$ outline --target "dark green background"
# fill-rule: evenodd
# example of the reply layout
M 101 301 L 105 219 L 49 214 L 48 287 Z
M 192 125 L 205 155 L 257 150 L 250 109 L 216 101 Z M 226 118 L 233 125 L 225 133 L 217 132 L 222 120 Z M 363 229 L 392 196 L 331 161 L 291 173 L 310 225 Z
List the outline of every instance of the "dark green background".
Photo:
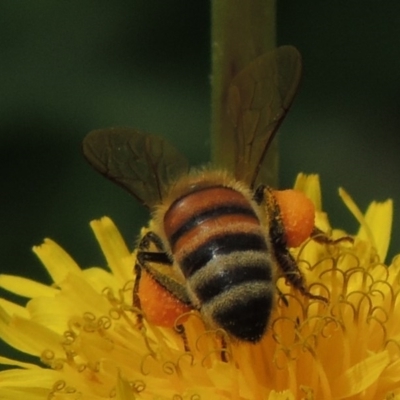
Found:
M 140 226 L 147 221 L 147 212 L 124 192 L 92 171 L 81 156 L 80 143 L 88 130 L 115 125 L 132 126 L 163 135 L 189 156 L 195 165 L 208 160 L 210 112 L 209 108 L 210 34 L 209 2 L 200 0 L 142 1 L 49 1 L 13 0 L 0 3 L 0 147 L 2 164 L 0 223 L 1 232 L 0 253 L 1 272 L 36 276 L 49 282 L 41 266 L 30 249 L 45 237 L 53 238 L 72 254 L 83 267 L 104 263 L 87 223 L 93 219 L 108 214 L 117 223 L 129 244 L 133 244 Z M 394 232 L 391 256 L 400 250 L 399 130 L 400 72 L 400 1 L 344 1 L 278 0 L 278 43 L 296 45 L 303 55 L 305 71 L 300 93 L 281 131 L 281 183 L 283 187 L 291 186 L 298 171 L 320 173 L 324 191 L 324 204 L 334 224 L 354 231 L 356 225 L 337 196 L 337 187 L 344 186 L 364 210 L 370 200 L 391 197 L 395 200 Z

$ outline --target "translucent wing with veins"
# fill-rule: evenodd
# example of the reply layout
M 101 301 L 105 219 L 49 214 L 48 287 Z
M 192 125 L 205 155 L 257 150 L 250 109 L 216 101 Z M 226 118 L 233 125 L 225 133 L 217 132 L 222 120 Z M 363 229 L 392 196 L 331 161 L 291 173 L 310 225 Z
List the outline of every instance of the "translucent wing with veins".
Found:
M 273 51 L 260 56 L 243 69 L 233 80 L 228 91 L 228 109 L 235 131 L 234 141 L 235 177 L 239 180 L 243 180 L 253 187 L 259 174 L 266 153 L 296 94 L 300 79 L 302 67 L 300 54 L 293 46 L 282 46 Z
M 127 128 L 109 128 L 91 131 L 85 138 L 83 142 L 83 153 L 90 164 L 99 172 L 125 189 L 147 207 L 151 207 L 157 203 L 161 202 L 172 183 L 183 174 L 188 172 L 189 166 L 186 158 L 165 140 L 157 136 L 141 132 L 135 129 Z

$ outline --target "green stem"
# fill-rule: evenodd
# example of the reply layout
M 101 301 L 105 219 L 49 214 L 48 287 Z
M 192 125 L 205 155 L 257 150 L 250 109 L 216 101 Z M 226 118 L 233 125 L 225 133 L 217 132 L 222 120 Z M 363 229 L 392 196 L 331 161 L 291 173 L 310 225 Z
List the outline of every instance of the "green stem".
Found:
M 234 134 L 232 125 L 227 114 L 226 95 L 230 83 L 233 77 L 251 61 L 258 56 L 275 48 L 275 0 L 212 0 L 212 92 L 211 96 L 212 110 L 211 132 L 212 148 L 212 159 L 217 165 L 234 166 L 233 153 Z

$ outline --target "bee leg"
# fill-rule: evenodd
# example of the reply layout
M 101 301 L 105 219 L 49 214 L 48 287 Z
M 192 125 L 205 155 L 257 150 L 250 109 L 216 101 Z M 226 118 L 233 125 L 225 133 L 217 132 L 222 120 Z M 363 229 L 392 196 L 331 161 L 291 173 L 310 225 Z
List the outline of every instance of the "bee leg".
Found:
M 186 333 L 185 329 L 183 325 L 184 324 L 179 324 L 175 326 L 175 330 L 181 337 L 183 341 L 184 351 L 186 352 L 190 352 L 190 349 Z
M 228 343 L 224 335 L 222 335 L 221 338 L 221 360 L 222 362 L 226 362 L 230 361 L 228 359 L 229 350 L 228 349 Z
M 277 287 L 276 286 L 276 290 L 278 294 L 279 298 L 286 307 L 290 306 L 289 305 L 289 303 L 287 299 L 280 289 Z
M 323 244 L 337 244 L 343 242 L 345 242 L 354 243 L 354 239 L 350 236 L 344 236 L 340 238 L 336 239 L 334 239 L 330 238 L 327 234 L 315 226 L 310 236 L 311 239 L 318 243 Z
M 327 303 L 328 301 L 325 297 L 311 294 L 308 290 L 305 279 L 295 260 L 289 251 L 287 246 L 287 242 L 285 230 L 281 217 L 279 205 L 278 205 L 274 196 L 267 186 L 267 190 L 263 189 L 264 195 L 266 196 L 269 224 L 269 232 L 271 243 L 273 247 L 275 258 L 287 282 L 295 288 L 303 295 L 311 299 L 315 299 Z
M 151 266 L 151 263 L 167 265 L 168 266 L 172 266 L 173 262 L 170 257 L 166 252 L 160 237 L 150 230 L 141 239 L 138 246 L 137 259 L 135 266 L 136 278 L 134 288 L 134 294 L 133 299 L 134 305 L 141 309 L 140 304 L 140 299 L 138 294 L 142 270 L 145 270 L 156 282 L 178 298 L 181 301 L 186 304 L 190 304 L 190 300 L 187 296 L 185 288 L 180 285 L 161 273 Z M 182 324 L 175 325 L 176 332 L 180 335 L 183 341 L 184 350 L 188 352 L 190 351 L 188 342 L 185 330 Z M 149 251 L 152 245 L 158 251 Z M 143 318 L 141 315 L 139 318 L 141 323 Z
M 302 295 L 311 299 L 320 300 L 327 304 L 328 300 L 324 297 L 310 293 L 307 287 L 305 279 L 295 260 L 288 250 L 285 248 L 281 249 L 279 253 L 277 251 L 276 258 L 280 268 L 285 278 L 285 281 L 299 291 Z M 280 297 L 285 304 L 288 305 L 287 299 L 284 298 L 281 292 Z
M 142 271 L 144 269 L 152 275 L 151 270 L 147 263 L 154 263 L 172 265 L 172 261 L 171 260 L 165 251 L 164 247 L 161 240 L 158 235 L 151 231 L 149 231 L 141 238 L 138 246 L 137 257 L 134 269 L 136 277 L 134 287 L 133 304 L 140 309 L 140 299 L 138 293 Z M 155 252 L 147 251 L 150 247 L 152 243 L 158 251 Z
M 138 246 L 139 250 L 147 250 L 149 249 L 151 244 L 155 246 L 157 250 L 161 252 L 165 252 L 165 249 L 161 239 L 158 235 L 151 231 L 148 231 L 146 234 L 141 237 L 140 241 Z
M 133 298 L 133 303 L 137 308 L 141 309 L 140 299 L 138 294 L 142 270 L 144 270 L 159 284 L 169 290 L 173 287 L 173 292 L 176 294 L 180 289 L 173 284 L 173 282 L 168 281 L 168 278 L 160 275 L 147 264 L 150 263 L 154 263 L 172 265 L 172 262 L 166 253 L 162 253 L 143 251 L 139 250 L 137 256 L 137 261 L 135 265 L 135 271 L 136 275 Z M 183 341 L 184 350 L 188 352 L 190 351 L 186 334 L 183 324 L 179 324 L 175 326 L 176 332 L 180 335 Z M 142 326 L 143 315 L 138 315 L 139 326 Z
M 192 306 L 191 301 L 184 285 L 170 277 L 150 264 L 161 264 L 172 267 L 173 262 L 167 253 L 161 252 L 140 251 L 140 249 L 137 253 L 137 267 L 144 270 L 150 275 L 153 280 L 183 303 Z
M 165 251 L 164 247 L 161 240 L 158 235 L 153 232 L 149 231 L 142 237 L 140 241 L 138 246 L 137 257 L 134 269 L 135 269 L 136 279 L 135 278 L 134 292 L 133 299 L 134 305 L 140 308 L 140 300 L 138 294 L 139 286 L 141 277 L 142 269 L 144 269 L 152 275 L 151 270 L 147 263 L 156 263 L 161 264 L 172 265 L 172 261 L 168 255 Z M 158 251 L 155 252 L 147 251 L 150 247 L 152 243 Z
M 148 268 L 147 267 L 147 263 L 155 263 L 168 265 L 172 265 L 172 262 L 170 258 L 167 253 L 157 252 L 143 251 L 139 250 L 137 254 L 137 259 L 139 264 L 146 270 L 150 269 Z
M 140 299 L 138 294 L 141 277 L 143 269 L 148 272 L 151 276 L 155 276 L 152 270 L 147 264 L 152 262 L 162 264 L 172 265 L 172 262 L 166 253 L 148 252 L 138 250 L 136 262 L 134 267 L 135 275 L 136 276 L 134 285 L 133 294 L 133 305 L 139 309 L 141 309 Z
M 253 200 L 259 205 L 262 203 L 265 198 L 265 191 L 267 187 L 266 185 L 260 184 L 256 189 L 253 194 Z
M 134 267 L 135 275 L 135 279 L 133 291 L 133 305 L 136 309 L 141 310 L 141 304 L 140 299 L 138 294 L 139 290 L 139 286 L 141 277 L 142 269 L 141 265 L 140 265 L 137 260 Z M 143 316 L 142 314 L 138 312 L 137 315 L 137 323 L 140 330 L 143 326 Z
M 135 281 L 133 291 L 133 304 L 137 309 L 141 310 L 141 302 L 138 294 L 142 272 L 142 268 L 151 274 L 147 265 L 152 262 L 157 263 L 172 265 L 172 262 L 164 250 L 161 240 L 157 235 L 150 231 L 143 236 L 139 242 L 136 261 L 134 268 L 135 274 Z M 142 314 L 138 314 L 137 318 L 139 327 L 143 327 L 143 318 Z M 152 243 L 160 252 L 156 252 L 144 251 L 150 248 Z

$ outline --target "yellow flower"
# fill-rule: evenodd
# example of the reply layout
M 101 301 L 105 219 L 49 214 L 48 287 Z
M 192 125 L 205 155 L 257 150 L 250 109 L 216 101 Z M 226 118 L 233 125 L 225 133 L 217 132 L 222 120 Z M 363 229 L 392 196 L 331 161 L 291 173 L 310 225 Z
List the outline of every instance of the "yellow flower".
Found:
M 97 266 L 82 270 L 64 250 L 49 239 L 34 249 L 52 278 L 53 284 L 49 286 L 21 277 L 0 275 L 0 287 L 30 299 L 24 307 L 0 298 L 0 337 L 11 346 L 38 359 L 36 364 L 0 357 L 0 362 L 12 368 L 0 372 L 0 399 L 94 399 L 234 399 L 238 400 L 347 399 L 400 399 L 400 325 L 396 316 L 400 314 L 400 258 L 395 258 L 389 267 L 384 264 L 391 230 L 392 202 L 372 203 L 364 216 L 343 189 L 340 196 L 361 225 L 353 243 L 340 241 L 336 244 L 323 244 L 309 240 L 293 252 L 306 277 L 311 292 L 327 297 L 329 304 L 304 298 L 280 279 L 278 285 L 287 301 L 280 300 L 274 311 L 269 330 L 258 345 L 233 342 L 221 332 L 207 330 L 197 313 L 192 313 L 184 324 L 188 351 L 180 334 L 173 329 L 157 327 L 144 320 L 143 327 L 138 321 L 138 312 L 132 305 L 134 254 L 130 253 L 117 229 L 108 217 L 90 223 L 108 263 L 109 271 Z M 300 176 L 295 184 L 313 200 L 317 210 L 316 223 L 319 229 L 331 231 L 333 239 L 342 237 L 346 233 L 330 229 L 326 214 L 321 211 L 321 199 L 318 178 Z

